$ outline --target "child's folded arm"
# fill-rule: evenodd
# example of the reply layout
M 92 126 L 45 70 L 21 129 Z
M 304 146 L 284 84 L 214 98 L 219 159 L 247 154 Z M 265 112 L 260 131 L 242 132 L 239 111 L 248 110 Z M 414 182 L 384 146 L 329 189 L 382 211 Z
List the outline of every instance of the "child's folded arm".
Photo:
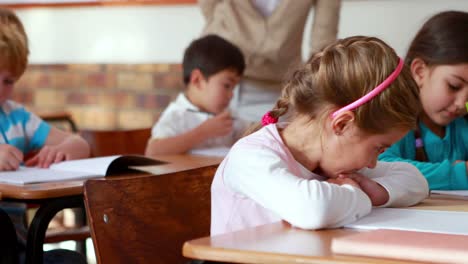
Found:
M 283 219 L 295 226 L 306 229 L 316 229 L 332 227 L 339 227 L 351 222 L 369 213 L 371 209 L 371 203 L 369 198 L 361 189 L 348 185 L 338 185 L 313 179 L 300 178 L 287 169 L 287 165 L 272 152 L 265 149 L 250 149 L 252 153 L 231 151 L 229 162 L 224 169 L 225 173 L 224 181 L 232 190 L 255 201 L 265 208 L 273 212 Z M 260 159 L 252 159 L 252 155 Z
M 89 157 L 90 153 L 90 148 L 88 143 L 81 137 L 77 135 L 62 131 L 54 127 L 51 127 L 44 146 L 39 149 L 36 154 L 25 161 L 25 166 L 37 166 L 43 168 L 48 168 L 51 164 L 66 160 L 80 159 Z
M 447 159 L 440 162 L 423 162 L 408 158 L 404 158 L 408 153 L 401 152 L 399 146 L 393 146 L 379 156 L 379 160 L 387 162 L 406 162 L 416 167 L 422 174 L 428 182 L 430 189 L 443 189 L 447 190 L 454 189 L 468 189 L 468 182 L 466 166 L 465 164 L 455 164 Z
M 145 151 L 145 155 L 150 156 L 161 154 L 179 154 L 186 153 L 197 145 L 202 143 L 210 138 L 217 137 L 225 134 L 226 132 L 224 130 L 222 131 L 216 127 L 210 125 L 216 122 L 215 118 L 211 118 L 198 126 L 188 131 L 174 136 L 160 137 L 156 137 L 154 136 L 148 141 L 147 146 Z M 226 128 L 227 134 L 231 128 Z
M 362 169 L 360 172 L 378 183 L 386 189 L 389 194 L 389 199 L 383 206 L 401 207 L 414 205 L 427 197 L 429 193 L 429 187 L 427 181 L 418 169 L 412 165 L 404 162 L 378 162 L 376 168 L 372 169 Z
M 89 157 L 90 153 L 90 148 L 88 143 L 81 137 L 75 134 L 68 133 L 58 129 L 54 127 L 51 127 L 49 135 L 45 143 L 45 146 L 57 146 L 58 150 L 66 154 L 67 154 L 68 159 L 78 159 L 85 158 Z

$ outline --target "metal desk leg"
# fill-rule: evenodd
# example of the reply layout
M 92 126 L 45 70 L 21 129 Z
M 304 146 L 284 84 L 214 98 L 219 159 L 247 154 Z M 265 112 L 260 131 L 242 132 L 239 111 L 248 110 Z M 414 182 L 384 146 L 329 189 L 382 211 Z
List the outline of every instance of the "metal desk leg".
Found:
M 84 207 L 80 208 L 77 208 L 73 209 L 75 220 L 75 224 L 80 227 L 86 226 L 87 224 L 87 218 L 86 214 L 85 209 Z M 76 241 L 76 245 L 75 250 L 79 253 L 83 254 L 85 257 L 87 252 L 86 247 L 86 239 L 81 241 Z
M 43 264 L 43 247 L 46 231 L 51 220 L 56 214 L 58 212 L 66 208 L 71 208 L 80 207 L 84 208 L 83 198 L 82 194 L 77 196 L 73 196 L 50 199 L 41 202 L 41 205 L 35 215 L 29 228 L 26 249 L 26 264 Z
M 0 209 L 0 263 L 8 263 L 17 264 L 19 259 L 18 258 L 19 254 L 16 246 L 17 240 L 15 228 L 8 215 L 4 211 Z

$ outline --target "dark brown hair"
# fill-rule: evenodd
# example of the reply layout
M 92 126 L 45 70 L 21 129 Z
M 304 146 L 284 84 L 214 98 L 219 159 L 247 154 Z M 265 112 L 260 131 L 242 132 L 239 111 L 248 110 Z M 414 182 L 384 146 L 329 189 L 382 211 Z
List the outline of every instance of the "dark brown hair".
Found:
M 230 42 L 216 35 L 207 35 L 191 42 L 191 43 L 187 48 L 184 53 L 182 66 L 183 68 L 183 80 L 186 85 L 189 83 L 192 71 L 196 69 L 200 70 L 206 79 L 224 70 L 230 69 L 236 71 L 240 77 L 243 74 L 245 67 L 244 57 L 240 49 Z
M 429 66 L 446 64 L 445 65 L 464 63 L 468 63 L 468 13 L 459 11 L 447 11 L 436 14 L 426 21 L 413 40 L 408 50 L 406 58 L 406 64 L 410 65 L 415 58 L 420 58 Z
M 405 61 L 408 66 L 411 65 L 412 61 L 417 58 L 421 59 L 430 67 L 440 65 L 451 65 L 463 63 L 468 63 L 468 13 L 460 11 L 446 11 L 437 14 L 428 19 L 423 25 L 411 42 Z M 415 159 L 419 161 L 427 161 L 427 157 L 423 145 L 416 148 L 416 154 Z M 420 139 L 420 132 L 418 127 L 415 131 L 415 137 Z

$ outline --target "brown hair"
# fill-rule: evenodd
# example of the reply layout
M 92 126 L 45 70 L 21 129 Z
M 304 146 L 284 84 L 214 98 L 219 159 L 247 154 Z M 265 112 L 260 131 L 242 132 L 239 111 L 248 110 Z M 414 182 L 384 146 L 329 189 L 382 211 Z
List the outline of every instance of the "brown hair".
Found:
M 464 63 L 468 63 L 468 13 L 459 11 L 447 11 L 436 14 L 426 21 L 411 43 L 406 58 L 406 64 L 410 65 L 415 58 L 420 58 L 429 66 L 446 64 L 444 65 Z
M 382 41 L 373 37 L 355 36 L 336 41 L 311 57 L 307 63 L 293 73 L 283 89 L 281 96 L 270 113 L 272 117 L 277 118 L 287 113 L 293 117 L 297 115 L 307 116 L 311 119 L 322 119 L 330 116 L 331 112 L 348 104 L 360 98 L 369 92 L 382 82 L 394 71 L 397 66 L 399 59 L 394 50 Z M 399 76 L 390 86 L 368 102 L 354 110 L 356 125 L 364 132 L 372 134 L 382 134 L 387 132 L 392 128 L 412 129 L 416 124 L 416 118 L 422 108 L 418 96 L 418 88 L 411 75 L 409 69 L 405 66 Z
M 17 78 L 19 78 L 24 72 L 28 63 L 28 57 L 29 53 L 27 36 L 20 20 L 10 9 L 0 8 L 0 69 L 10 71 L 11 74 Z
M 460 11 L 446 11 L 437 14 L 428 19 L 423 25 L 414 38 L 411 43 L 406 56 L 405 62 L 409 67 L 414 59 L 418 58 L 424 61 L 430 67 L 440 65 L 451 65 L 463 63 L 468 63 L 468 13 Z M 419 161 L 427 161 L 427 156 L 423 145 L 416 147 L 416 152 L 415 159 Z M 420 139 L 420 132 L 418 127 L 415 131 L 415 138 Z

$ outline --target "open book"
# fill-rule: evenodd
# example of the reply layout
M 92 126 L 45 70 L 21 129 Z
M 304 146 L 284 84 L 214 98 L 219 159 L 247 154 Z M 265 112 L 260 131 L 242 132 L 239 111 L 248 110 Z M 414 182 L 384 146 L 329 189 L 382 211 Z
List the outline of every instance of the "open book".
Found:
M 429 262 L 448 263 L 465 263 L 468 259 L 468 252 L 466 249 L 468 242 L 468 236 L 464 235 L 439 234 L 435 233 L 394 230 L 388 230 L 383 229 L 367 232 L 363 232 L 356 234 L 335 238 L 332 240 L 332 252 L 342 254 L 395 259 L 406 260 Z M 376 260 L 376 263 L 380 262 Z
M 43 182 L 61 181 L 68 180 L 94 178 L 131 172 L 130 166 L 135 166 L 158 165 L 166 163 L 165 162 L 138 155 L 114 155 L 116 156 L 111 156 L 65 161 L 51 165 L 48 169 L 29 167 L 20 167 L 19 170 L 0 172 L 0 183 L 4 183 L 20 185 Z

